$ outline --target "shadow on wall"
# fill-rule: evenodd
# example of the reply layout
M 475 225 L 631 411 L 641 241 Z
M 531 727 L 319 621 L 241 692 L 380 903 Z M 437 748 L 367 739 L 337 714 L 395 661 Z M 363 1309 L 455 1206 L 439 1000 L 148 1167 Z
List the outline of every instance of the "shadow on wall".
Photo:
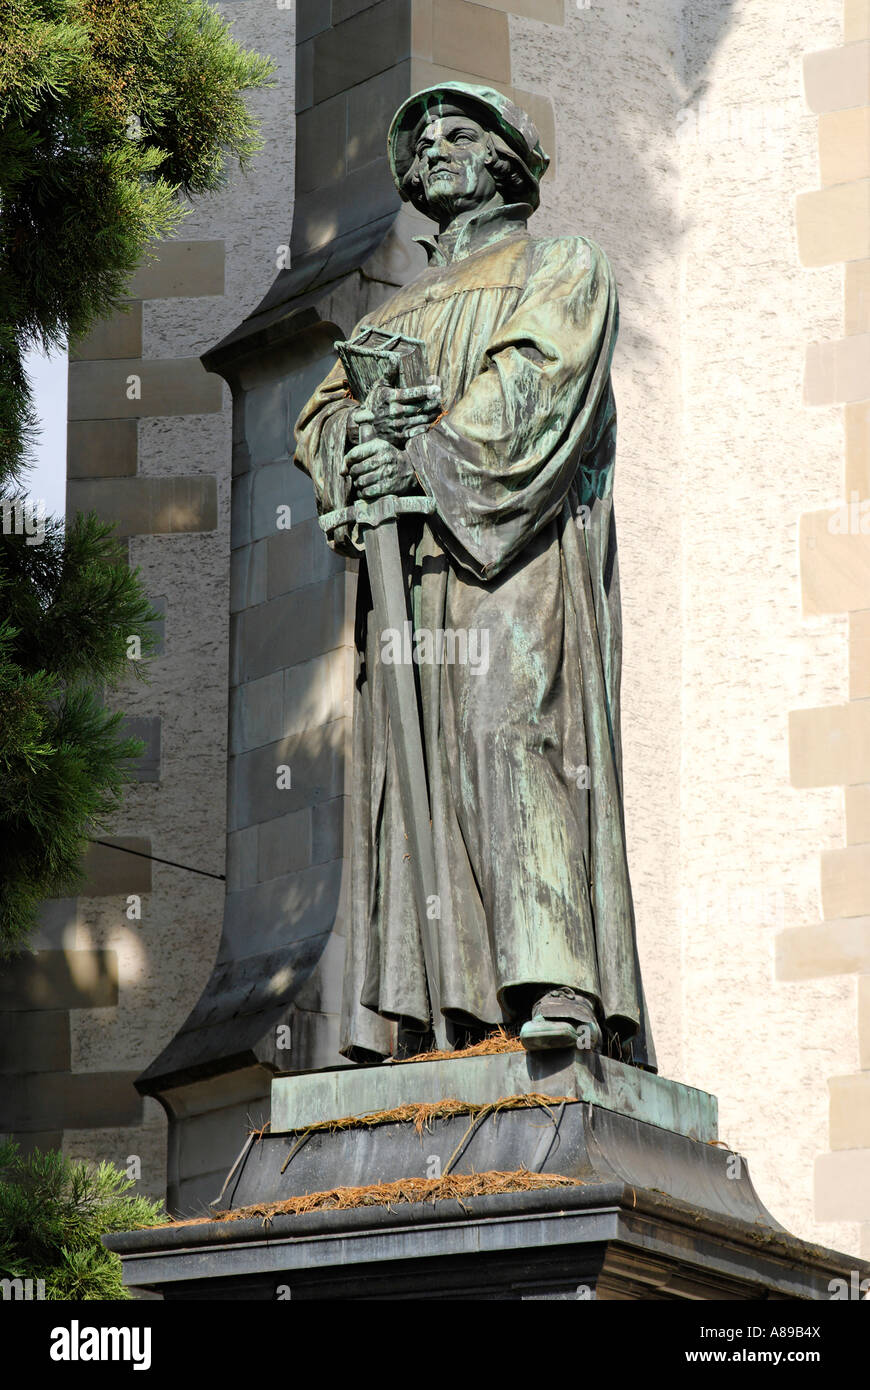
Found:
M 648 265 L 672 254 L 687 224 L 671 191 L 680 144 L 714 134 L 705 120 L 710 67 L 725 36 L 735 23 L 735 0 L 688 0 L 684 2 L 629 0 L 617 6 L 566 0 L 567 45 L 580 30 L 582 49 L 569 64 L 559 53 L 547 72 L 547 51 L 559 29 L 548 29 L 544 42 L 525 20 L 513 43 L 530 84 L 545 93 L 553 103 L 558 143 L 556 177 L 546 179 L 535 225 L 546 232 L 587 234 L 602 243 L 623 281 L 644 284 Z

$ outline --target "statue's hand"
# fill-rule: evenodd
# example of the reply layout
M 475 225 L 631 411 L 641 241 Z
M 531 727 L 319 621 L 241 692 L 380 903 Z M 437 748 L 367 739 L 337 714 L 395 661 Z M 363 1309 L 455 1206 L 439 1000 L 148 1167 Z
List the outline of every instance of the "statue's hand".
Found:
M 393 388 L 380 384 L 373 387 L 364 403 L 351 413 L 348 429 L 349 441 L 354 445 L 358 442 L 360 425 L 370 424 L 379 438 L 386 440 L 399 449 L 408 439 L 428 428 L 442 412 L 440 384 L 437 377 L 430 377 L 425 385 L 402 388 Z
M 370 501 L 384 496 L 415 492 L 419 490 L 416 476 L 405 454 L 388 441 L 377 437 L 354 446 L 345 456 L 341 471 L 351 478 L 352 488 L 352 497 Z

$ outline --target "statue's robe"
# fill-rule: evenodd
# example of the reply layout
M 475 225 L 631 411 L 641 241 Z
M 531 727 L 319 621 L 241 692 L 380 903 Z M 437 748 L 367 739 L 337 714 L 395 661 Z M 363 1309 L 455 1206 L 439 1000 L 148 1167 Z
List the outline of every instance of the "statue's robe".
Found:
M 609 375 L 619 316 L 612 272 L 602 251 L 583 237 L 531 238 L 525 229 L 530 207 L 519 204 L 477 214 L 453 240 L 422 237 L 430 267 L 354 328 L 376 325 L 425 341 L 428 367 L 441 378 L 444 416 L 405 446 L 420 484 L 438 505 L 434 517 L 400 521 L 416 629 L 488 633 L 489 670 L 451 661 L 417 665 L 438 876 L 442 1011 L 456 1023 L 496 1025 L 526 1009 L 541 985 L 570 986 L 598 999 L 604 1017 L 638 1064 L 653 1066 L 637 957 L 622 808 L 619 708 L 621 625 L 612 490 L 617 420 Z M 420 1030 L 428 1018 L 424 962 L 410 874 L 376 624 L 363 558 L 358 593 L 350 904 L 340 1050 L 357 1061 L 390 1054 L 392 1021 Z M 296 463 L 311 475 L 320 513 L 349 505 L 350 483 L 341 471 L 352 401 L 339 363 L 305 406 L 297 424 Z M 332 542 L 345 554 L 359 555 L 352 537 L 343 529 Z

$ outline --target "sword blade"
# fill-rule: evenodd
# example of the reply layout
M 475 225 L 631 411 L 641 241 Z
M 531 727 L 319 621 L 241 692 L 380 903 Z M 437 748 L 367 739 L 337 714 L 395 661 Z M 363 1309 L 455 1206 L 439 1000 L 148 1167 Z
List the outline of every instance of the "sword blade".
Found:
M 437 893 L 434 847 L 414 667 L 401 662 L 382 666 L 388 702 L 392 743 L 395 752 L 417 910 L 419 920 L 434 1035 L 439 1048 L 447 1047 L 446 1024 L 440 1009 L 440 963 L 438 935 L 428 915 L 429 900 Z M 408 616 L 404 574 L 395 519 L 365 530 L 364 544 L 373 601 L 374 618 L 381 633 L 391 628 L 403 635 Z

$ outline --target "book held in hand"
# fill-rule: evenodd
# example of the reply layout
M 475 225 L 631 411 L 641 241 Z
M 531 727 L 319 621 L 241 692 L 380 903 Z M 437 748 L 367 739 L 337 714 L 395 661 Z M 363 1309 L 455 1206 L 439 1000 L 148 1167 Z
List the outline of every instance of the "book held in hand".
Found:
M 397 388 L 424 385 L 427 380 L 425 345 L 421 340 L 373 327 L 364 330 L 353 339 L 334 342 L 334 347 L 344 367 L 349 388 L 354 399 L 362 403 L 374 385 L 381 384 Z

